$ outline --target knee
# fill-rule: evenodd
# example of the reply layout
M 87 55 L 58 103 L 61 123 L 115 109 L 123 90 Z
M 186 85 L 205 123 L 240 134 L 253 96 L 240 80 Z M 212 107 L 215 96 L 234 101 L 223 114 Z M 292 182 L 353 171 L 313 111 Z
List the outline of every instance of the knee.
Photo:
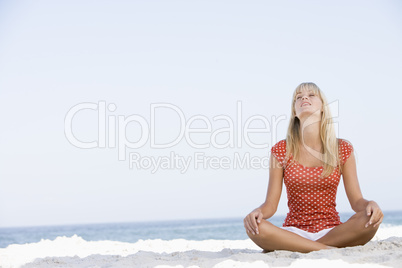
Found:
M 379 226 L 373 227 L 373 225 L 370 225 L 366 227 L 366 225 L 370 220 L 371 217 L 367 215 L 365 211 L 362 211 L 357 213 L 349 219 L 355 224 L 351 225 L 351 231 L 354 233 L 355 237 L 354 235 L 355 242 L 351 245 L 363 245 L 370 241 L 374 236 L 378 230 Z
M 350 220 L 355 222 L 359 227 L 364 227 L 369 220 L 371 218 L 363 211 L 359 211 L 361 212 L 358 212 L 351 217 Z
M 247 233 L 250 239 L 254 240 L 268 237 L 272 233 L 273 225 L 273 224 L 265 220 L 262 220 L 260 224 L 258 224 L 258 234 Z
M 355 226 L 360 230 L 365 231 L 369 231 L 376 230 L 380 227 L 379 226 L 373 227 L 373 225 L 369 226 L 366 227 L 366 225 L 370 220 L 370 216 L 367 216 L 366 212 L 365 211 L 361 211 L 352 216 L 350 219 L 351 220 L 355 222 Z

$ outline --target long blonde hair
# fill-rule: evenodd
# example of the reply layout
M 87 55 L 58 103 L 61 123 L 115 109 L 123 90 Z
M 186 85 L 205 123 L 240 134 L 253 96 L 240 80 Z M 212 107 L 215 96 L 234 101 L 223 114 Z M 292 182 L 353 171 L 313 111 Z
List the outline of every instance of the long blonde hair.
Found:
M 326 177 L 330 175 L 338 165 L 339 167 L 338 142 L 335 133 L 332 117 L 325 96 L 316 84 L 310 82 L 302 83 L 294 90 L 291 108 L 291 116 L 287 133 L 286 144 L 287 158 L 290 159 L 291 154 L 294 160 L 298 161 L 299 153 L 299 146 L 304 144 L 301 136 L 300 121 L 296 116 L 295 105 L 296 95 L 304 90 L 311 91 L 321 98 L 323 109 L 321 113 L 320 134 L 322 145 L 322 152 L 320 152 L 320 159 L 323 163 L 323 171 L 321 177 Z

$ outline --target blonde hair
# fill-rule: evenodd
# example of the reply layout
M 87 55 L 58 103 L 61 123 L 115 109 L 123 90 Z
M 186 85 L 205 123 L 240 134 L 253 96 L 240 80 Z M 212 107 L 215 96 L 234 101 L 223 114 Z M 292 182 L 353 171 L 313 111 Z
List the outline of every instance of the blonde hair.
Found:
M 296 116 L 295 105 L 296 95 L 305 90 L 312 92 L 316 95 L 319 96 L 322 102 L 322 107 L 320 127 L 320 134 L 322 145 L 322 152 L 320 152 L 320 159 L 323 163 L 323 171 L 321 177 L 326 177 L 330 175 L 338 165 L 340 170 L 338 150 L 338 141 L 336 137 L 331 114 L 325 96 L 316 84 L 310 82 L 306 82 L 299 85 L 294 91 L 293 96 L 291 110 L 291 116 L 286 139 L 286 143 L 287 159 L 289 159 L 292 154 L 294 160 L 298 160 L 299 154 L 299 146 L 304 143 L 301 136 L 300 121 Z

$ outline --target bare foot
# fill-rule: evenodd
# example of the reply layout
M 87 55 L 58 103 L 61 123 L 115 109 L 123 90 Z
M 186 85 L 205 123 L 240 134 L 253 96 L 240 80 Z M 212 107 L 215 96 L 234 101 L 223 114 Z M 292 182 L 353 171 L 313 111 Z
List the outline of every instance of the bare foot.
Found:
M 261 253 L 268 253 L 273 251 L 269 251 L 264 249 Z

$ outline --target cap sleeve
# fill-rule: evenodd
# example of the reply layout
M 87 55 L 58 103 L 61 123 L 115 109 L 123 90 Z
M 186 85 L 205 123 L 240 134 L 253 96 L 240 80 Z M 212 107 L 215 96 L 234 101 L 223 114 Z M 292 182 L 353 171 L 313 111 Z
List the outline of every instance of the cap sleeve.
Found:
M 342 165 L 345 164 L 347 160 L 350 156 L 354 150 L 352 144 L 348 141 L 341 139 L 340 138 L 339 145 L 339 155 L 340 161 Z
M 286 148 L 286 140 L 282 140 L 277 143 L 271 148 L 271 152 L 282 166 L 285 166 Z

